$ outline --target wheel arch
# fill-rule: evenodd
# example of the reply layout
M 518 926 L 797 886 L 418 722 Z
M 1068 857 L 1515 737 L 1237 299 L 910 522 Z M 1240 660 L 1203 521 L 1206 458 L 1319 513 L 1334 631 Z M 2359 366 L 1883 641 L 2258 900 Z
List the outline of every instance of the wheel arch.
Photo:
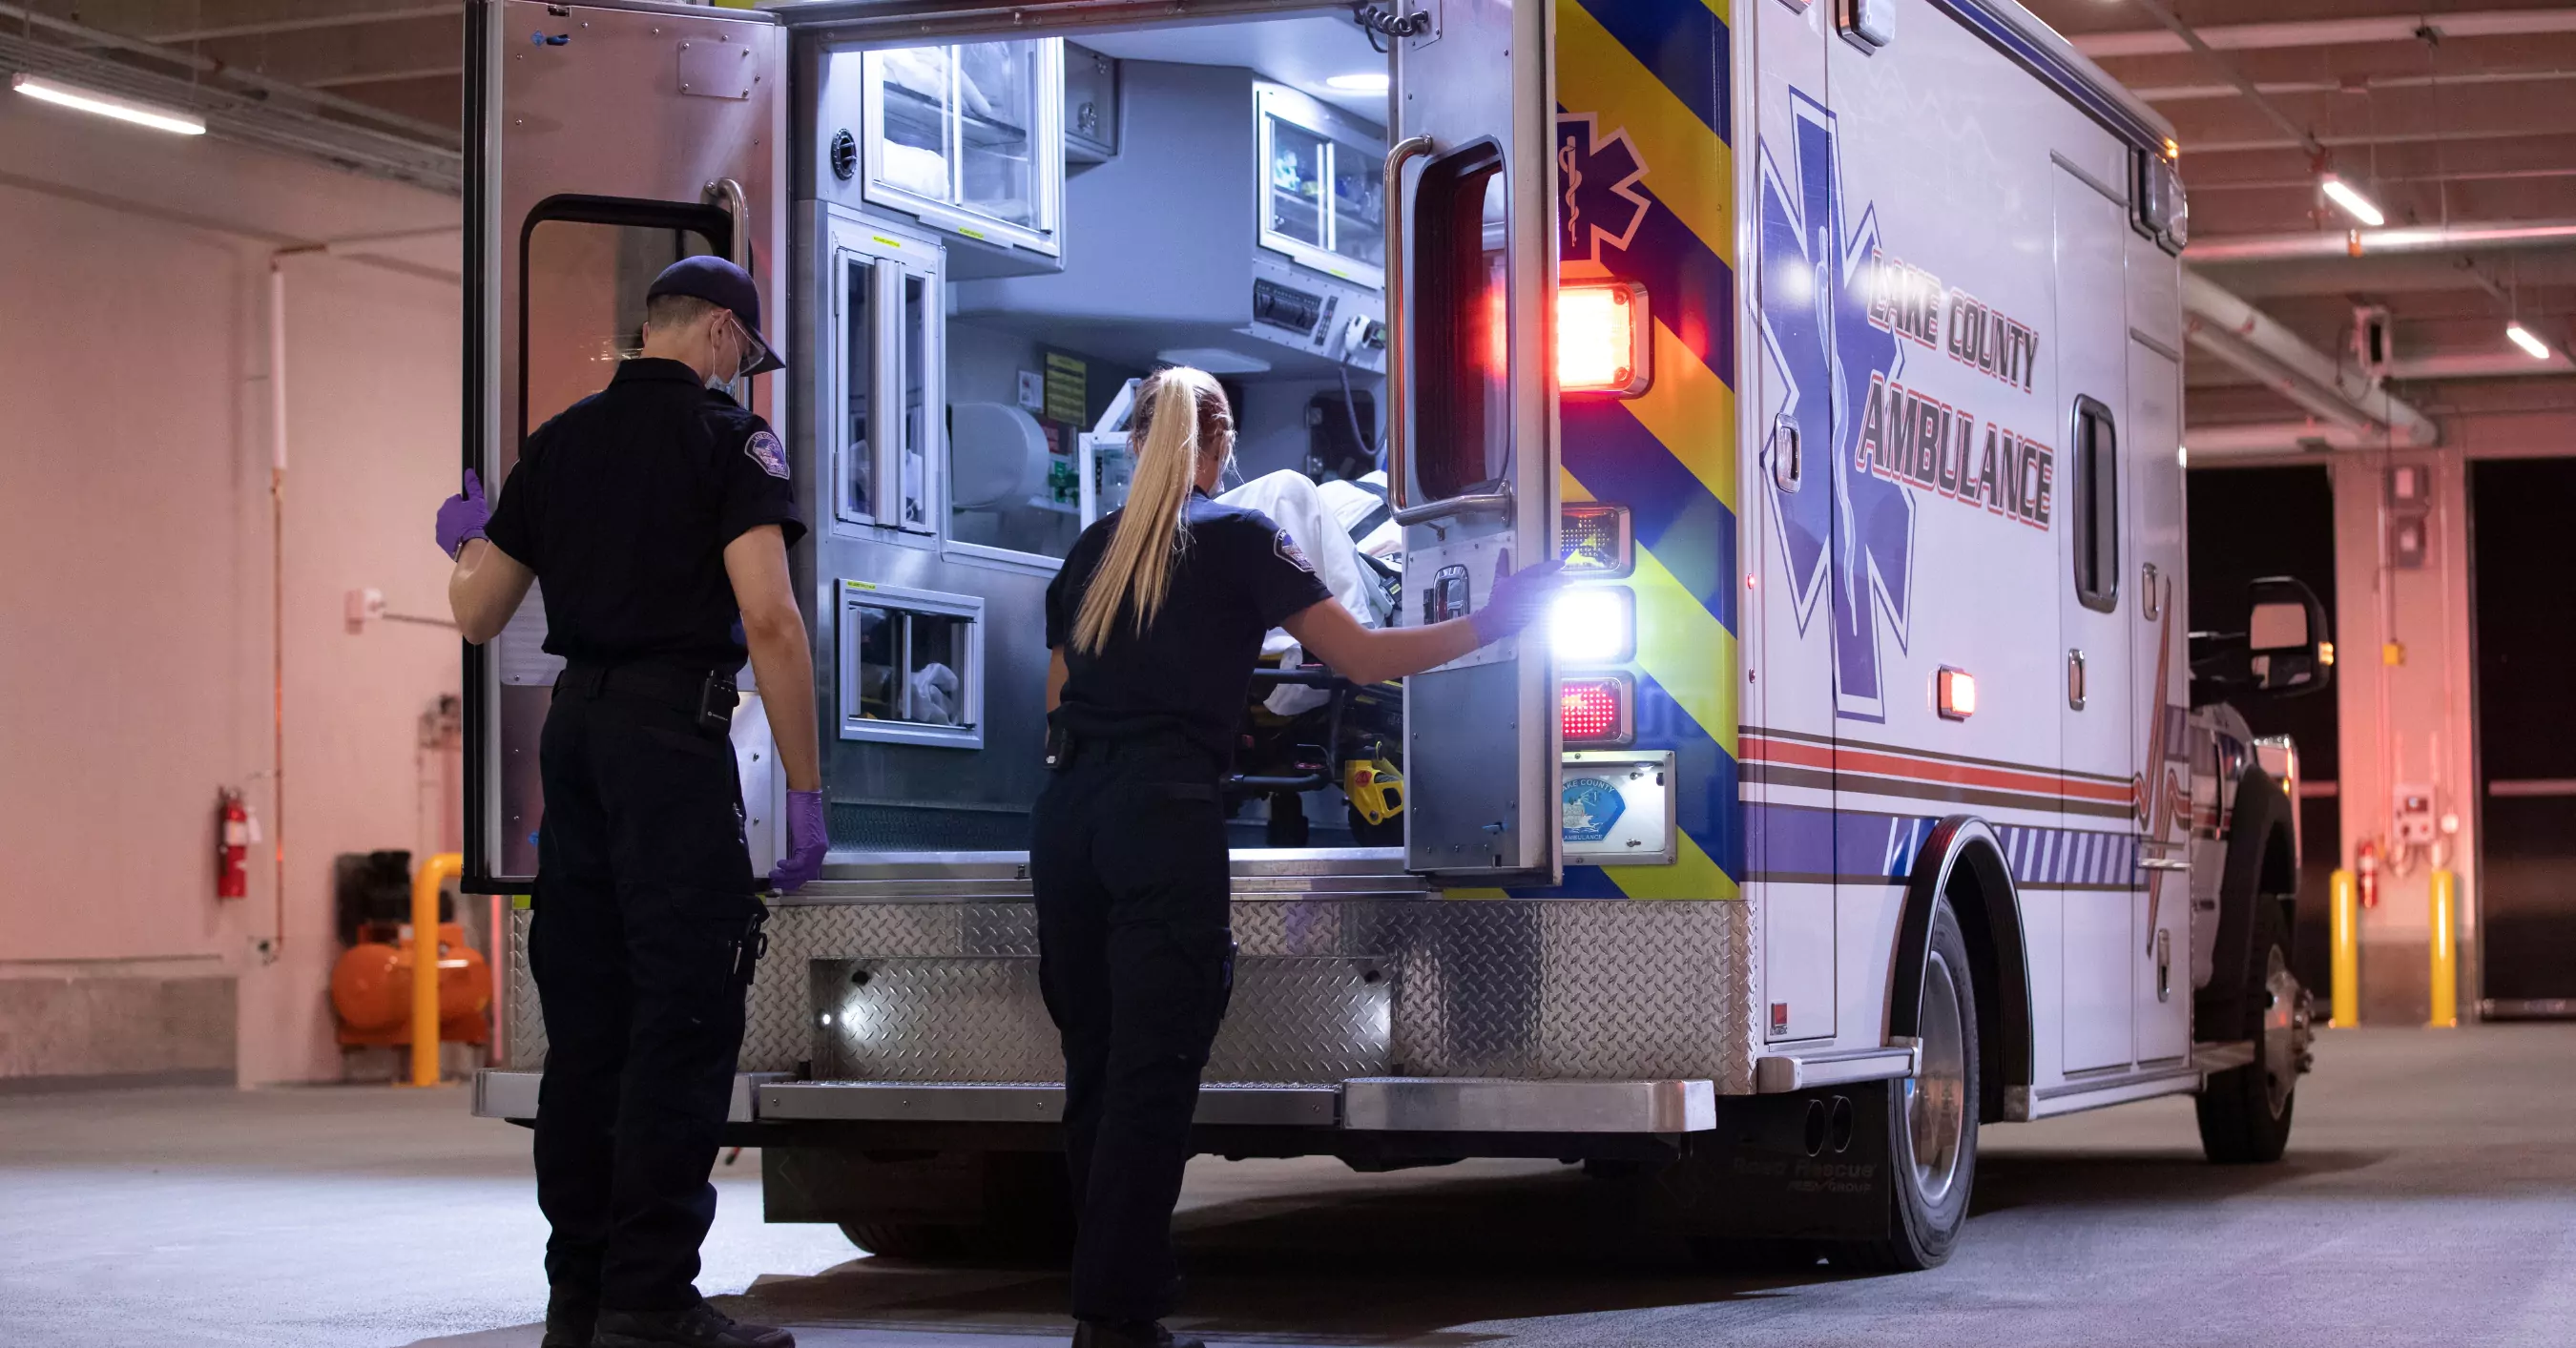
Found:
M 1969 950 L 1979 1041 L 1980 1121 L 2003 1120 L 2008 1091 L 2034 1084 L 2034 1025 L 2030 1000 L 2027 952 L 2017 894 L 2002 845 L 1986 821 L 1967 814 L 1939 819 L 1919 851 L 1909 879 L 1894 951 L 1887 1014 L 1888 1042 L 1919 1038 L 1922 994 L 1935 908 L 1944 894 L 1950 898 Z
M 2210 984 L 2195 1001 L 2195 1025 L 2236 1025 L 2252 957 L 2253 905 L 2265 898 L 2294 901 L 2297 888 L 2299 859 L 2292 817 L 2294 806 L 2275 779 L 2259 767 L 2247 767 L 2238 781 L 2232 799 L 2219 894 L 2219 915 L 2213 943 Z

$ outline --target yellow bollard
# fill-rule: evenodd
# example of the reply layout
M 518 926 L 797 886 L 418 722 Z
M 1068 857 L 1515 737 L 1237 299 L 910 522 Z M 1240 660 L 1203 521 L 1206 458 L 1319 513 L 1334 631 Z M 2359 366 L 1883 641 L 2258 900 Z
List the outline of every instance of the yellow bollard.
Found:
M 2332 983 L 2330 1028 L 2353 1028 L 2359 1025 L 2359 963 L 2358 940 L 2359 908 L 2355 872 L 2345 868 L 2332 872 L 2330 918 L 2331 972 Z
M 2427 1027 L 2445 1028 L 2458 1026 L 2456 927 L 2457 903 L 2455 874 L 2447 869 L 2430 872 L 2428 889 L 2430 966 L 2430 1014 Z
M 439 933 L 438 904 L 442 883 L 462 876 L 462 855 L 447 853 L 427 857 L 415 875 L 411 909 L 413 934 L 412 953 L 411 1073 L 409 1084 L 418 1088 L 439 1084 Z

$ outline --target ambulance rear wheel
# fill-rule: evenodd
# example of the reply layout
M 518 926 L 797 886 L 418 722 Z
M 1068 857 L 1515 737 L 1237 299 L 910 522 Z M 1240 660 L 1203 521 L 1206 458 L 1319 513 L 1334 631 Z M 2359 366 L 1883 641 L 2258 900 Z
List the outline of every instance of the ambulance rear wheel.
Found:
M 2283 1156 L 2291 1129 L 2307 1011 L 2305 995 L 2289 965 L 2289 932 L 2280 901 L 2265 894 L 2254 898 L 2253 955 L 2248 975 L 2260 981 L 2244 995 L 2245 1021 L 2236 1034 L 2253 1042 L 2257 1056 L 2251 1063 L 2209 1076 L 2196 1102 L 2197 1123 L 2207 1159 L 2220 1164 L 2258 1164 L 2276 1162 Z
M 1979 1048 L 1971 969 L 1964 937 L 1946 897 L 1935 908 L 1924 975 L 1918 1032 L 1922 1042 L 1922 1070 L 1911 1079 L 1890 1083 L 1888 1157 L 1892 1191 L 1889 1236 L 1883 1240 L 1838 1242 L 1827 1248 L 1829 1262 L 1846 1269 L 1894 1272 L 1926 1270 L 1946 1262 L 1965 1224 L 1974 1177 L 1978 1144 Z
M 928 1262 L 945 1262 L 964 1258 L 973 1245 L 971 1228 L 906 1222 L 853 1221 L 838 1224 L 845 1237 L 862 1250 L 881 1257 Z

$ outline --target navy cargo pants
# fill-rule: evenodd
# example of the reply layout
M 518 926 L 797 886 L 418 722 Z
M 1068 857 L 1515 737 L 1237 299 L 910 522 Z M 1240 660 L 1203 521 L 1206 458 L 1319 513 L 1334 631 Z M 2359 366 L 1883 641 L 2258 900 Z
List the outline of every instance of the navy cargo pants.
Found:
M 619 1310 L 681 1309 L 695 1303 L 700 1245 L 713 1219 L 717 1199 L 709 1178 L 731 1095 L 763 908 L 753 894 L 735 761 L 723 729 L 705 723 L 673 690 L 687 679 L 651 669 L 573 667 L 559 680 L 540 742 L 544 802 L 530 954 L 549 1042 L 533 1145 L 540 1205 L 552 1227 L 546 1270 L 556 1292 Z
M 1229 864 L 1214 756 L 1181 743 L 1084 742 L 1050 781 L 1035 808 L 1031 877 L 1040 925 L 1042 989 L 1066 1056 L 1065 1130 L 1077 1232 L 1072 1274 L 1073 1313 L 1085 1320 L 1149 1321 L 1168 1313 L 1179 1287 L 1169 1228 L 1182 1180 L 1199 1081 L 1230 996 L 1234 951 L 1229 924 Z

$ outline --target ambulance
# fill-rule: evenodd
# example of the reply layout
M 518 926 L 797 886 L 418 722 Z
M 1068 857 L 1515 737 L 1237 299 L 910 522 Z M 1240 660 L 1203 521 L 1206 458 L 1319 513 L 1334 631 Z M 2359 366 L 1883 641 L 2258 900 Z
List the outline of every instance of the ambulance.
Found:
M 2011 0 L 792 0 L 759 7 L 475 0 L 468 6 L 465 464 L 500 482 L 527 434 L 634 350 L 644 282 L 677 255 L 730 255 L 756 276 L 790 368 L 735 390 L 782 431 L 809 535 L 792 557 L 813 640 L 833 849 L 822 881 L 771 901 L 730 1130 L 762 1153 L 768 1219 L 836 1223 L 868 1250 L 932 1259 L 1063 1239 L 1058 1043 L 1039 999 L 1024 834 L 1042 772 L 1042 592 L 1075 534 L 1120 499 L 1132 381 L 1163 363 L 1207 367 L 1234 393 L 1244 473 L 1280 501 L 1339 500 L 1305 550 L 1361 554 L 1364 621 L 1416 624 L 1472 613 L 1500 570 L 1555 553 L 1578 578 L 1542 629 L 1393 686 L 1355 688 L 1281 650 L 1257 683 L 1234 779 L 1233 998 L 1198 1107 L 1196 1146 L 1217 1157 L 1336 1157 L 1365 1172 L 1491 1156 L 1575 1162 L 1704 1254 L 1918 1270 L 1947 1258 L 1969 1212 L 1982 1127 L 2188 1094 L 2213 1161 L 2277 1159 L 2310 1058 L 2309 998 L 2287 961 L 2298 857 L 2293 746 L 2256 738 L 2226 699 L 2314 692 L 2332 673 L 2324 613 L 2295 579 L 2258 581 L 2246 632 L 2188 630 L 2179 259 L 2188 224 L 2169 126 Z M 477 1114 L 530 1120 L 546 1041 L 523 950 L 543 808 L 534 755 L 555 671 L 535 603 L 467 664 L 469 888 L 519 897 L 505 970 L 507 1049 L 476 1081 Z M 775 856 L 783 788 L 754 688 L 734 732 L 756 864 Z

